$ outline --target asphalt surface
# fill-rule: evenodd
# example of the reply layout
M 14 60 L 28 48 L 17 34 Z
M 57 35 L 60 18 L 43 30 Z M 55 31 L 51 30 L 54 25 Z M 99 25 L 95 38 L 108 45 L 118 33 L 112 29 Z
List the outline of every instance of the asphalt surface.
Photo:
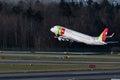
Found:
M 9 53 L 8 52 L 6 53 L 0 53 L 0 56 L 25 56 L 38 57 L 55 57 L 60 58 L 65 56 L 66 54 L 51 54 L 53 53 L 49 54 L 51 53 L 47 54 L 46 53 L 44 54 L 31 54 L 27 53 L 29 54 L 24 53 L 20 54 L 12 53 L 13 52 Z M 67 54 L 67 56 L 68 56 L 72 58 L 103 58 L 116 59 L 120 59 L 120 56 L 106 55 L 75 55 Z
M 114 65 L 115 66 L 120 65 L 120 62 L 94 62 L 80 61 L 47 61 L 33 60 L 0 60 L 0 64 L 54 64 L 65 65 L 69 65 L 82 64 L 89 64 L 102 65 Z
M 120 80 L 120 70 L 101 70 L 99 71 L 70 71 L 66 72 L 68 71 L 62 72 L 49 72 L 27 73 L 12 73 L 4 74 L 0 74 L 0 80 L 76 80 L 74 79 L 81 80 L 101 80 L 113 78 L 119 78 Z M 69 65 L 82 64 L 89 65 L 87 64 L 103 65 L 111 65 L 116 66 L 120 65 L 120 62 L 96 62 L 92 61 L 94 62 L 84 61 L 51 61 L 43 60 L 45 61 L 37 60 L 0 60 L 0 64 L 51 64 L 51 65 L 53 64 L 66 65 L 64 64 Z M 26 56 L 43 57 L 56 57 L 60 58 L 65 56 L 65 54 L 28 54 L 24 53 L 20 54 L 16 54 L 16 52 L 9 52 L 5 53 L 0 53 L 0 56 Z M 99 55 L 70 55 L 70 54 L 67 56 L 74 58 L 101 58 L 116 59 L 120 59 L 120 57 L 118 56 Z
M 77 80 L 75 79 L 80 80 L 102 80 L 107 79 L 107 80 L 111 78 L 113 78 L 120 79 L 120 70 L 101 70 L 99 71 L 75 71 L 59 72 L 42 72 L 38 73 L 40 72 L 36 73 L 12 73 L 4 74 L 0 74 L 0 80 Z

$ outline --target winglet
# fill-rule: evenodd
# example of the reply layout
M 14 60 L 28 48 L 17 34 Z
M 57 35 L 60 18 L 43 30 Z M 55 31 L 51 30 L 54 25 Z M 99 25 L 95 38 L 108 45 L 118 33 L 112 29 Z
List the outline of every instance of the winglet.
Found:
M 104 42 L 106 41 L 107 34 L 108 32 L 108 28 L 105 28 L 104 30 L 100 35 L 98 39 Z
M 106 37 L 109 38 L 113 37 L 115 33 L 113 33 L 109 36 Z

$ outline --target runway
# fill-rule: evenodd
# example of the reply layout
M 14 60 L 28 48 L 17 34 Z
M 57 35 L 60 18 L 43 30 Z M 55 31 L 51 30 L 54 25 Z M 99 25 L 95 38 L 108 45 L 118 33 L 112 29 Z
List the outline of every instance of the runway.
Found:
M 88 64 L 103 65 L 116 65 L 114 66 L 120 65 L 120 62 L 103 62 L 89 61 L 54 61 L 40 60 L 0 60 L 0 64 L 59 64 L 63 65 L 61 64 L 66 65 L 81 64 L 87 64 L 88 66 Z M 11 52 L 8 51 L 4 53 L 0 53 L 0 56 L 25 56 L 30 57 L 28 56 L 33 57 L 54 57 L 61 58 L 62 56 L 62 58 L 66 55 L 64 54 L 59 54 L 55 53 L 51 54 L 53 53 L 45 54 L 47 53 L 43 54 L 42 53 L 38 54 L 31 54 L 27 53 L 26 55 L 26 53 L 22 53 L 22 54 L 15 52 L 17 51 Z M 74 55 L 68 54 L 69 57 L 74 58 L 100 58 L 104 59 L 102 58 L 113 59 L 120 59 L 120 56 L 116 56 L 106 55 Z
M 16 53 L 12 52 L 14 53 L 10 52 L 11 53 L 8 52 L 6 53 L 0 53 L 0 56 L 22 56 L 35 57 L 53 57 L 60 58 L 65 56 L 66 55 L 72 58 L 101 58 L 114 59 L 120 59 L 120 56 L 106 55 L 80 55 L 66 54 L 56 54 L 58 53 L 54 54 L 51 53 L 47 54 L 40 54 L 42 53 L 38 54 L 31 54 L 27 53 L 29 54 L 24 53 L 20 54 L 21 53 Z
M 120 65 L 120 62 L 96 62 L 92 61 L 94 62 L 82 61 L 47 61 L 33 60 L 0 60 L 0 64 L 52 64 L 50 65 L 54 64 L 65 65 L 73 65 L 78 64 L 76 65 L 80 64 L 89 65 L 89 64 L 100 65 L 110 65 L 110 66 L 114 65 L 115 66 Z
M 0 74 L 0 80 L 101 80 L 108 79 L 106 80 L 113 78 L 120 78 L 120 70 L 100 70 L 95 71 L 73 71 L 57 72 L 41 72 L 33 73 L 35 72 L 31 73 L 14 73 Z M 0 64 L 35 64 L 40 65 L 38 64 L 43 65 L 41 64 L 46 65 L 88 65 L 92 64 L 97 65 L 112 66 L 116 66 L 120 65 L 120 62 L 104 62 L 88 61 L 64 61 L 66 60 L 62 61 L 57 61 L 41 60 L 0 60 Z M 13 52 L 7 53 L 0 53 L 0 56 L 26 56 L 30 57 L 28 56 L 35 57 L 54 57 L 61 58 L 61 57 L 63 58 L 66 54 L 40 54 L 42 53 L 38 54 L 25 54 L 27 53 L 18 54 Z M 103 55 L 79 55 L 67 54 L 68 56 L 72 58 L 99 58 L 104 59 L 102 58 L 113 59 L 120 59 L 120 56 Z
M 43 72 L 39 73 L 41 72 L 35 73 L 12 73 L 4 74 L 0 74 L 0 80 L 101 80 L 108 79 L 106 80 L 110 79 L 109 80 L 112 78 L 116 78 L 120 79 L 120 70 L 102 70 L 98 71 L 75 71 L 59 72 Z

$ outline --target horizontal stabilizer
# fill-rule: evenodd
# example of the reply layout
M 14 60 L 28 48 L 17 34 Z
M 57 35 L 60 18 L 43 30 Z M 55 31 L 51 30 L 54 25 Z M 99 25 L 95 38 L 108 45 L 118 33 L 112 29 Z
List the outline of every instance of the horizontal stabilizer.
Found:
M 111 41 L 109 42 L 105 42 L 108 44 L 119 43 L 119 41 Z

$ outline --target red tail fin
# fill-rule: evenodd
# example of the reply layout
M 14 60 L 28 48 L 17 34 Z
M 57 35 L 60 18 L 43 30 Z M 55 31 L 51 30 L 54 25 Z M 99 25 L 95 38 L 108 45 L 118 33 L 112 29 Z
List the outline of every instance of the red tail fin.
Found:
M 104 30 L 99 37 L 99 39 L 105 42 L 106 41 L 106 37 L 108 32 L 108 28 L 105 28 Z

